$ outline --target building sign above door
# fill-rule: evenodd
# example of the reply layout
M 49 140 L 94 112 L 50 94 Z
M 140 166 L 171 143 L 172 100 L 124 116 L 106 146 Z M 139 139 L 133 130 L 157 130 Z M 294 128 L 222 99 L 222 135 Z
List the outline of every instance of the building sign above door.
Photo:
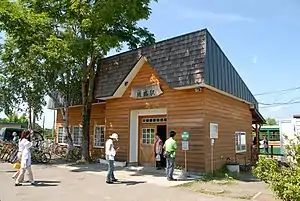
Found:
M 159 84 L 158 83 L 156 84 L 140 87 L 132 87 L 131 92 L 131 97 L 134 98 L 147 98 L 156 97 L 162 94 L 163 93 L 161 89 Z

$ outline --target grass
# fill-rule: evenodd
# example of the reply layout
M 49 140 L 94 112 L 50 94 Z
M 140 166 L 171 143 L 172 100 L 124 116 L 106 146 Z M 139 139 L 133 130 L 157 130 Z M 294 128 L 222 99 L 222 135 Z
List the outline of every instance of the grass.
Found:
M 219 170 L 216 171 L 212 173 L 204 174 L 202 179 L 200 180 L 204 181 L 209 182 L 207 181 L 220 180 L 233 181 L 239 179 L 239 178 L 238 174 L 229 172 L 228 171 L 225 165 L 224 167 Z
M 238 184 L 236 180 L 240 179 L 239 175 L 236 173 L 232 173 L 228 172 L 226 166 L 224 167 L 219 170 L 212 173 L 204 174 L 202 174 L 200 179 L 185 183 L 175 186 L 178 187 L 183 187 L 195 192 L 216 196 L 227 197 L 239 199 L 244 200 L 251 200 L 254 195 L 249 195 L 243 193 L 241 193 L 245 195 L 234 194 L 235 190 L 231 190 L 235 188 L 236 187 L 227 188 L 226 185 L 237 184 Z M 210 185 L 214 185 L 214 186 L 212 190 L 211 191 L 210 189 Z M 202 185 L 198 185 L 196 184 L 201 184 L 202 182 Z M 208 186 L 205 186 L 207 182 Z M 215 187 L 216 189 L 217 190 L 213 190 Z

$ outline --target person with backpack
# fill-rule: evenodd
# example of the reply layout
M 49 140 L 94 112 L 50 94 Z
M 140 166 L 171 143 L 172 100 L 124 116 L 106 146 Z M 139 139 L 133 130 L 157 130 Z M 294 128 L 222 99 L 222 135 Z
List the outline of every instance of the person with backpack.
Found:
M 174 131 L 170 131 L 169 136 L 170 136 L 165 142 L 164 147 L 163 145 L 164 151 L 165 149 L 164 155 L 166 159 L 166 175 L 168 180 L 170 181 L 174 181 L 177 180 L 173 178 L 173 174 L 175 166 L 175 159 L 177 147 L 177 143 L 174 138 L 175 138 L 176 132 Z

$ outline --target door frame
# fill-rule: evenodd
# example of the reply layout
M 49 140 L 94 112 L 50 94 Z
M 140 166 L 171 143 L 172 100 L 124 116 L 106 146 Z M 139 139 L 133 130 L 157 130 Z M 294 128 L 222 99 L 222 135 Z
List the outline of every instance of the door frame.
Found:
M 149 116 L 162 115 L 166 115 L 167 117 L 167 109 L 165 108 L 159 108 L 157 109 L 149 109 L 135 110 L 131 110 L 130 113 L 130 119 L 129 146 L 130 144 L 129 153 L 129 163 L 138 163 L 139 153 L 139 116 Z

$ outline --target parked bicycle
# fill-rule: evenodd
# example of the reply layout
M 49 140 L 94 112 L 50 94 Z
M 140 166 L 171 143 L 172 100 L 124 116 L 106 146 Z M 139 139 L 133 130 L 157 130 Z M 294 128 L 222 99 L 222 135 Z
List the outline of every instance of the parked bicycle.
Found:
M 37 163 L 49 163 L 51 159 L 51 154 L 47 152 L 45 152 L 39 149 L 34 148 L 33 150 L 32 148 L 32 162 Z
M 67 159 L 72 160 L 76 160 L 74 161 L 79 160 L 80 160 L 82 155 L 82 151 L 81 147 L 77 146 L 75 146 L 72 151 L 68 152 L 67 157 Z

